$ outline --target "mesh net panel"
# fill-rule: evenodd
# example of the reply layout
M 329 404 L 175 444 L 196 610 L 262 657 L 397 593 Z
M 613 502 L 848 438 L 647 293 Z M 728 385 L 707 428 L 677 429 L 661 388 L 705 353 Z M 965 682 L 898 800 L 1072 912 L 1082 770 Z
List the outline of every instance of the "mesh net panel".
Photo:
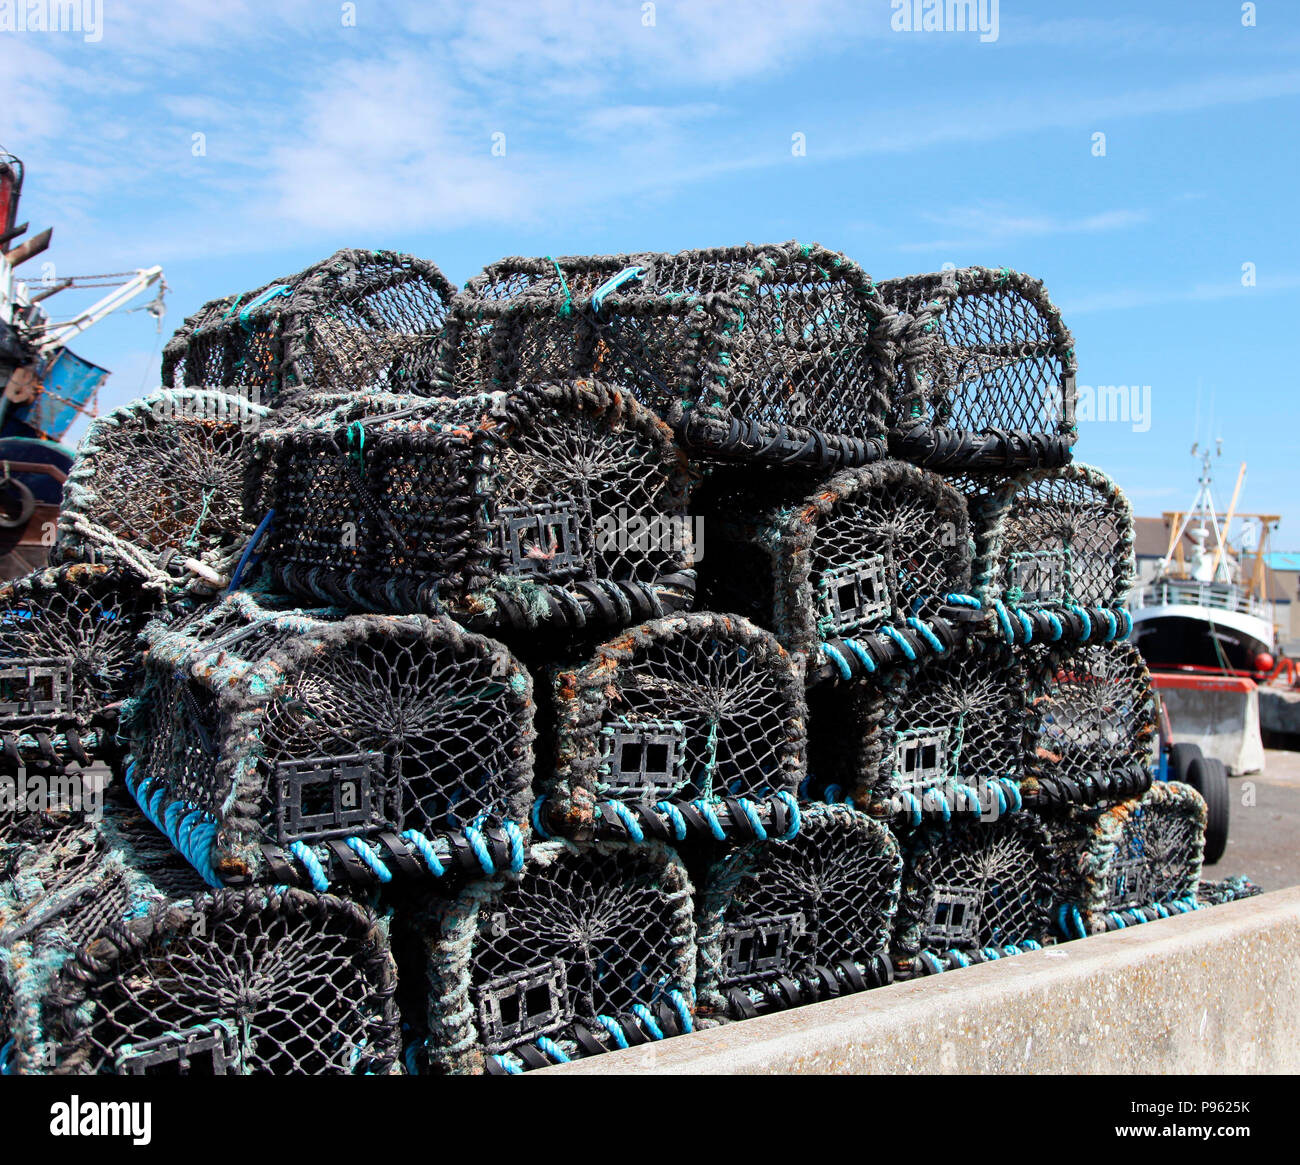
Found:
M 993 823 L 965 822 L 918 830 L 905 845 L 902 890 L 893 943 L 895 957 L 907 968 L 921 951 L 971 950 L 1044 940 L 1049 923 L 1053 878 L 1051 855 L 1043 828 L 1027 812 L 1005 816 Z
M 794 792 L 804 774 L 804 703 L 800 679 L 791 659 L 771 636 L 741 619 L 700 613 L 653 621 L 603 646 L 589 665 L 557 679 L 560 800 L 566 802 L 586 796 L 649 802 L 726 796 L 763 797 L 782 790 Z
M 269 556 L 278 580 L 297 592 L 382 609 L 428 609 L 439 599 L 486 622 L 511 622 L 502 603 L 531 620 L 548 607 L 544 591 L 559 589 L 568 605 L 593 601 L 578 584 L 611 581 L 645 603 L 635 584 L 651 585 L 692 565 L 692 530 L 685 518 L 688 470 L 667 429 L 632 401 L 594 382 L 576 382 L 459 401 L 413 402 L 411 398 L 387 397 L 366 404 L 375 414 L 365 419 L 361 407 L 332 411 L 312 429 L 273 433 L 273 503 L 278 517 Z
M 844 959 L 864 963 L 887 950 L 891 923 L 897 900 L 901 861 L 896 843 L 885 827 L 845 807 L 827 806 L 806 810 L 799 834 L 791 841 L 741 847 L 722 857 L 710 869 L 703 884 L 699 931 L 701 1004 L 725 1009 L 724 991 L 732 987 L 759 989 L 779 978 L 796 976 L 815 967 L 832 968 Z
M 1031 472 L 1016 479 L 991 502 L 981 569 L 981 598 L 1002 599 L 1013 605 L 1075 604 L 1094 607 L 1121 604 L 1133 583 L 1135 574 L 1132 509 L 1124 495 L 1105 475 L 1087 466 L 1075 465 L 1056 470 Z
M 709 517 L 720 542 L 704 560 L 707 599 L 721 610 L 761 609 L 761 599 L 771 593 L 771 605 L 757 617 L 760 624 L 775 630 L 789 651 L 810 651 L 823 639 L 862 634 L 886 624 L 901 625 L 907 617 L 934 614 L 948 593 L 968 590 L 970 578 L 968 523 L 962 499 L 936 475 L 898 462 L 883 462 L 816 481 L 783 475 L 780 481 L 751 474 L 724 476 L 712 485 Z
M 237 610 L 217 608 L 154 646 L 145 690 L 132 729 L 136 781 L 157 780 L 171 799 L 201 808 L 222 821 L 228 846 L 222 860 L 257 862 L 257 841 L 284 845 L 413 829 L 425 835 L 463 828 L 483 817 L 522 819 L 531 796 L 532 689 L 526 674 L 502 647 L 443 620 L 365 616 L 326 619 L 295 612 L 274 613 L 243 596 Z
M 880 784 L 891 793 L 908 792 L 919 798 L 933 788 L 952 805 L 956 803 L 954 785 L 973 787 L 986 800 L 986 783 L 995 779 L 1020 780 L 1024 755 L 1026 706 L 1022 673 L 1012 652 L 994 643 L 971 641 L 950 656 L 901 673 L 889 694 L 889 709 L 884 726 L 888 737 L 883 751 Z
M 157 596 L 142 589 L 131 574 L 104 566 L 69 565 L 40 572 L 0 587 L 0 731 L 4 734 L 67 732 L 86 733 L 97 715 L 129 694 L 137 673 L 141 653 L 136 640 L 146 620 L 158 606 Z
M 146 918 L 106 932 L 62 971 L 50 998 L 62 1072 L 140 1074 L 356 1074 L 388 1071 L 396 1056 L 395 977 L 384 936 L 368 911 L 341 899 L 290 891 L 272 896 L 226 892 L 185 905 L 154 909 Z
M 1124 773 L 1150 770 L 1157 718 L 1150 676 L 1139 652 L 1131 644 L 1119 642 L 1105 645 L 1087 645 L 1061 651 L 1035 647 L 1028 650 L 1031 751 L 1026 760 L 1026 775 L 1038 784 L 1063 779 L 1087 786 Z
M 292 277 L 243 294 L 212 301 L 187 320 L 164 348 L 163 381 L 168 387 L 213 386 L 268 403 L 289 392 L 358 391 L 369 389 L 429 393 L 435 391 L 441 329 L 454 288 L 431 262 L 386 251 L 344 250 Z
M 1119 828 L 1105 884 L 1104 909 L 1115 910 L 1152 903 L 1165 903 L 1193 895 L 1199 880 L 1204 839 L 1204 814 L 1181 789 L 1165 786 L 1154 786 L 1140 802 L 1122 804 L 1109 812 L 1118 819 Z
M 242 511 L 246 442 L 268 415 L 266 409 L 220 392 L 178 391 L 159 393 L 128 404 L 94 421 L 83 442 L 67 485 L 60 520 L 60 551 L 69 558 L 112 552 L 117 540 L 143 551 L 175 550 L 199 559 L 226 556 L 252 533 Z
M 678 425 L 685 406 L 741 418 L 770 433 L 783 426 L 861 437 L 879 435 L 893 371 L 889 347 L 878 333 L 888 312 L 867 275 L 845 257 L 816 246 L 787 245 L 725 248 L 668 255 L 610 256 L 503 260 L 469 281 L 455 309 L 458 349 L 451 377 L 463 392 L 482 382 L 501 386 L 558 376 L 599 375 L 630 386 L 641 400 Z M 613 286 L 610 280 L 633 269 L 639 273 Z M 604 287 L 602 302 L 593 306 L 592 297 Z
M 546 1035 L 558 1039 L 574 1020 L 596 1025 L 598 1016 L 625 1013 L 637 1004 L 646 1006 L 676 994 L 689 997 L 694 973 L 694 948 L 689 884 L 679 863 L 660 847 L 600 847 L 582 853 L 553 843 L 535 848 L 523 875 L 511 883 L 471 886 L 443 917 L 441 940 L 431 950 L 430 1059 L 447 1069 L 473 1067 L 477 1052 L 501 1053 Z
M 879 285 L 883 299 L 913 316 L 895 422 L 904 428 L 923 420 L 934 426 L 979 432 L 990 429 L 1056 433 L 1074 439 L 1074 342 L 1039 280 L 1017 272 L 976 267 L 886 281 Z

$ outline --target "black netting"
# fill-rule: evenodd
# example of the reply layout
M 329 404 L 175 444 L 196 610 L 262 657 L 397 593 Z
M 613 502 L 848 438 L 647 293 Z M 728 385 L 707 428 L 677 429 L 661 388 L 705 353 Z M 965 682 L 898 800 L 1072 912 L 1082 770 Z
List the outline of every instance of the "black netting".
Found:
M 162 377 L 165 387 L 213 387 L 268 404 L 297 392 L 386 390 L 427 394 L 435 390 L 441 327 L 455 289 L 432 262 L 392 252 L 346 249 L 299 273 L 250 292 L 209 302 L 186 321 L 164 348 Z
M 591 374 L 625 386 L 708 453 L 750 459 L 768 457 L 824 465 L 865 463 L 883 454 L 883 413 L 895 373 L 890 336 L 902 330 L 893 313 L 884 307 L 869 276 L 841 254 L 795 243 L 724 248 L 675 254 L 503 259 L 469 281 L 456 302 L 448 328 L 448 381 L 460 392 Z
M 805 707 L 801 681 L 794 663 L 772 636 L 738 617 L 696 613 L 649 622 L 602 646 L 588 665 L 556 677 L 558 768 L 552 788 L 558 829 L 581 831 L 591 825 L 595 801 L 675 803 L 731 797 L 760 798 L 796 791 L 804 775 Z
M 108 751 L 107 729 L 118 703 L 131 693 L 140 665 L 139 635 L 147 620 L 159 609 L 159 595 L 142 587 L 138 578 L 128 571 L 101 565 L 67 565 L 33 574 L 0 587 L 0 739 L 4 741 L 3 764 L 8 767 L 21 763 L 59 769 L 70 761 L 86 765 L 91 755 Z
M 948 951 L 968 952 L 1040 944 L 1047 937 L 1054 884 L 1053 858 L 1044 829 L 1029 813 L 1016 813 L 992 823 L 964 822 L 918 829 L 904 845 L 904 874 L 893 939 L 893 952 L 900 971 L 921 971 L 924 951 L 939 956 Z
M 1031 471 L 1015 479 L 987 499 L 978 517 L 980 557 L 975 573 L 977 595 L 987 602 L 1001 601 L 1011 608 L 1116 607 L 1122 604 L 1135 579 L 1133 516 L 1128 500 L 1110 478 L 1090 467 L 1078 464 L 1056 470 Z M 1101 621 L 1094 609 L 1091 617 Z
M 1141 796 L 1104 810 L 1063 809 L 1044 815 L 1057 854 L 1059 883 L 1055 922 L 1062 937 L 1074 938 L 1136 924 L 1195 908 L 1202 865 L 1207 810 L 1201 796 L 1188 786 L 1171 782 L 1157 782 Z
M 592 381 L 456 400 L 385 397 L 334 410 L 308 427 L 269 433 L 270 501 L 276 515 L 267 555 L 276 581 L 297 593 L 369 609 L 404 611 L 448 609 L 478 625 L 622 623 L 671 610 L 690 598 L 694 531 L 687 514 L 688 468 L 668 429 L 632 400 Z
M 756 621 L 774 631 L 789 651 L 812 652 L 822 641 L 869 633 L 885 625 L 906 626 L 908 619 L 934 616 L 950 593 L 967 591 L 970 580 L 970 550 L 967 517 L 961 497 L 935 474 L 893 461 L 843 471 L 827 479 L 726 474 L 712 482 L 706 519 L 710 542 L 702 564 L 704 599 L 712 609 L 756 611 Z
M 521 876 L 507 882 L 475 883 L 440 909 L 435 927 L 419 924 L 430 989 L 420 1027 L 427 1031 L 426 1061 L 445 1071 L 483 1070 L 485 1058 L 518 1052 L 548 1038 L 574 1055 L 583 1053 L 573 1042 L 575 1023 L 603 1034 L 602 1016 L 615 1023 L 638 1009 L 667 1006 L 689 1018 L 695 961 L 691 890 L 682 865 L 663 847 L 605 845 L 582 852 L 555 842 L 535 847 Z
M 844 806 L 818 806 L 805 811 L 800 832 L 792 841 L 739 847 L 712 864 L 700 889 L 698 990 L 701 1009 L 732 1018 L 880 984 L 898 892 L 901 864 L 897 844 L 884 826 Z
M 1196 895 L 1198 902 L 1208 905 L 1215 905 L 1257 896 L 1264 892 L 1261 887 L 1243 876 L 1238 875 L 1226 879 L 1214 881 L 1203 881 L 1199 884 Z
M 1075 358 L 1072 338 L 1040 281 L 1018 272 L 977 267 L 887 280 L 878 286 L 883 299 L 909 316 L 900 376 L 893 404 L 893 444 L 899 455 L 931 465 L 968 466 L 1058 465 L 1068 461 L 1077 433 L 1075 421 Z
M 391 1069 L 397 1054 L 395 975 L 384 932 L 370 912 L 343 899 L 294 891 L 273 894 L 224 892 L 179 904 L 157 903 L 145 916 L 109 927 L 65 965 L 51 983 L 47 1003 L 51 1037 L 57 1049 L 56 1072 L 161 1075 L 382 1073 Z
M 1104 799 L 1125 799 L 1143 791 L 1150 782 L 1154 762 L 1153 743 L 1158 724 L 1150 676 L 1138 650 L 1125 642 L 1060 649 L 1034 647 L 1027 650 L 1030 749 L 1026 757 L 1025 790 L 1040 799 L 1092 804 Z
M 98 419 L 87 432 L 65 489 L 59 524 L 59 554 L 71 559 L 121 559 L 132 564 L 141 556 L 156 567 L 160 552 L 172 552 L 179 560 L 192 559 L 214 571 L 227 571 L 253 529 L 244 516 L 243 499 L 247 444 L 270 412 L 239 397 L 211 391 L 179 390 L 160 392 L 128 404 Z
M 177 630 L 154 638 L 142 695 L 128 711 L 132 792 L 205 875 L 222 881 L 250 875 L 284 880 L 286 871 L 266 862 L 264 843 L 294 852 L 310 877 L 313 860 L 296 852 L 308 846 L 333 876 L 364 882 L 383 876 L 370 859 L 409 873 L 412 846 L 422 850 L 431 838 L 524 821 L 531 796 L 532 682 L 504 647 L 439 618 L 361 616 L 341 617 L 284 608 L 284 600 L 263 605 L 248 595 L 236 595 Z M 221 826 L 218 837 L 193 828 L 197 822 Z M 438 873 L 423 859 L 417 871 Z

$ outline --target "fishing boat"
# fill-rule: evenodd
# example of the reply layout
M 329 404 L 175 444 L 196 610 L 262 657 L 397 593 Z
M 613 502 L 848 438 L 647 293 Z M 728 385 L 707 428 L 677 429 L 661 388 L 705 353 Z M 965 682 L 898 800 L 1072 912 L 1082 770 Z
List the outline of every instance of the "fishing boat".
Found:
M 1242 463 L 1228 510 L 1221 518 L 1213 495 L 1213 463 L 1223 450 L 1217 441 L 1215 449 L 1192 447 L 1201 464 L 1198 491 L 1190 509 L 1163 515 L 1170 533 L 1167 553 L 1150 581 L 1136 589 L 1130 599 L 1134 641 L 1147 662 L 1170 719 L 1175 741 L 1195 743 L 1206 755 L 1220 760 L 1234 773 L 1258 771 L 1263 765 L 1257 682 L 1273 671 L 1276 642 L 1273 609 L 1266 596 L 1266 551 L 1269 535 L 1280 519 L 1278 515 L 1239 512 L 1237 507 L 1247 467 Z M 1238 532 L 1234 543 L 1230 536 L 1235 522 Z
M 73 352 L 69 343 L 152 287 L 156 297 L 143 307 L 160 325 L 165 311 L 166 283 L 160 266 L 89 276 L 48 277 L 33 285 L 21 277 L 19 267 L 49 250 L 53 233 L 49 228 L 25 240 L 29 224 L 17 222 L 26 168 L 18 158 L 0 149 L 0 580 L 17 577 L 45 565 L 53 541 L 62 490 L 75 453 L 62 440 L 79 418 L 96 416 L 98 396 L 110 372 Z M 45 306 L 57 295 L 73 290 L 108 289 L 99 300 L 61 320 L 52 317 Z

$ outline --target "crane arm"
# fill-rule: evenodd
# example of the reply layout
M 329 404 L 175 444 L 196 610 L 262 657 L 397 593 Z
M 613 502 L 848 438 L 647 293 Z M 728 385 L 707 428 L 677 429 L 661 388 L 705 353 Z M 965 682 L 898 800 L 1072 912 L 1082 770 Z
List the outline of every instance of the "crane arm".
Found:
M 66 344 L 158 282 L 163 276 L 162 266 L 155 266 L 147 269 L 141 269 L 128 281 L 111 291 L 105 297 L 70 320 L 50 326 L 45 331 L 37 347 L 38 354 L 44 356 L 49 355 Z

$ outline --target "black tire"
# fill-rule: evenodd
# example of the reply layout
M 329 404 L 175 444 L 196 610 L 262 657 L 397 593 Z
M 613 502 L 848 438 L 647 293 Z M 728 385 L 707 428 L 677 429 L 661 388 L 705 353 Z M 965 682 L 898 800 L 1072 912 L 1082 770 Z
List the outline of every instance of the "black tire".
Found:
M 1214 865 L 1223 855 L 1228 840 L 1230 799 L 1227 771 L 1222 762 L 1211 757 L 1201 757 L 1189 766 L 1186 782 L 1201 794 L 1207 805 L 1207 823 L 1204 854 L 1204 863 Z
M 1168 780 L 1189 783 L 1187 774 L 1193 761 L 1202 760 L 1203 754 L 1198 744 L 1189 743 L 1173 743 L 1170 747 L 1168 753 Z
M 34 494 L 26 484 L 15 478 L 0 479 L 0 528 L 9 529 L 23 529 L 35 512 L 37 503 Z

